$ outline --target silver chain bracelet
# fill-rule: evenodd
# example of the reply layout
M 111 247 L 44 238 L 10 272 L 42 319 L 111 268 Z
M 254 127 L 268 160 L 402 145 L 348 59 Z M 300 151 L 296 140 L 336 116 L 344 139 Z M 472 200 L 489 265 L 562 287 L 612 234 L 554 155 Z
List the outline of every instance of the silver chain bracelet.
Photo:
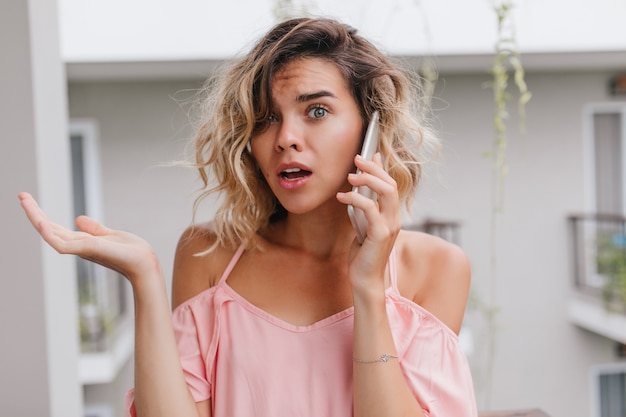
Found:
M 374 360 L 362 360 L 354 358 L 353 359 L 355 363 L 376 363 L 381 362 L 385 363 L 389 361 L 389 359 L 394 358 L 398 359 L 398 356 L 389 354 L 387 353 L 383 353 L 378 359 Z

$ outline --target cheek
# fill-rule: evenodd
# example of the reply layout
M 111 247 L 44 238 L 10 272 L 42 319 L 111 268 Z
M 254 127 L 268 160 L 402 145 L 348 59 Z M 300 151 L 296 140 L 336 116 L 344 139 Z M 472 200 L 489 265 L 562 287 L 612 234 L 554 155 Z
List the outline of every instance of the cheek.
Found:
M 340 146 L 336 146 L 332 152 L 335 160 L 334 164 L 337 169 L 341 171 L 341 173 L 346 175 L 346 182 L 347 180 L 347 174 L 355 171 L 354 158 L 361 150 L 361 141 L 359 137 L 342 142 Z
M 345 154 L 350 155 L 350 166 L 354 166 L 354 159 L 355 155 L 361 152 L 362 143 L 363 135 L 360 129 L 358 131 L 354 129 L 350 129 L 349 131 L 345 132 L 345 137 L 349 139 L 344 142 L 343 150 Z

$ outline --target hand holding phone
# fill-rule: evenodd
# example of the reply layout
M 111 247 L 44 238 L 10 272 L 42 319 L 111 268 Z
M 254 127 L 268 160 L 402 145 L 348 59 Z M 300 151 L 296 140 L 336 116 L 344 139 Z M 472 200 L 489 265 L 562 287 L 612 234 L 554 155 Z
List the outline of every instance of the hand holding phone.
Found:
M 378 151 L 379 133 L 379 127 L 378 122 L 379 114 L 376 110 L 372 115 L 363 142 L 362 149 L 360 155 L 367 160 L 372 160 L 374 155 Z M 348 204 L 348 214 L 351 222 L 356 232 L 358 243 L 362 244 L 367 234 L 367 229 L 368 223 L 363 211 Z M 372 191 L 368 186 L 354 186 L 353 191 L 369 198 L 376 202 L 377 194 Z M 357 174 L 361 173 L 361 170 L 357 169 Z

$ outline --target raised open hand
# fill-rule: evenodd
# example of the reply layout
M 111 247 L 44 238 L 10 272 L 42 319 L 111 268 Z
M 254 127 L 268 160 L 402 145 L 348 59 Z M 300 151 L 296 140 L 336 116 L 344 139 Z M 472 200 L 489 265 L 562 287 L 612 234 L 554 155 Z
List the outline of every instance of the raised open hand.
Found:
M 128 278 L 134 287 L 141 277 L 148 277 L 160 272 L 160 266 L 154 251 L 146 241 L 130 233 L 110 229 L 96 221 L 86 216 L 79 216 L 75 221 L 79 231 L 73 231 L 51 221 L 29 193 L 20 193 L 18 197 L 29 220 L 45 241 L 60 254 L 73 254 L 116 271 Z

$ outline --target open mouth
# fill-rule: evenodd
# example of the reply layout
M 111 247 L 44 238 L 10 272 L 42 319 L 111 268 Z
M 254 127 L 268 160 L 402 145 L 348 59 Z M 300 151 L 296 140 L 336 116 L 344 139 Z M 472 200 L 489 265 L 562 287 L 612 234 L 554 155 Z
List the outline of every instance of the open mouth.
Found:
M 303 170 L 299 168 L 288 168 L 281 172 L 280 175 L 283 179 L 291 181 L 297 180 L 308 176 L 311 175 L 311 171 Z

